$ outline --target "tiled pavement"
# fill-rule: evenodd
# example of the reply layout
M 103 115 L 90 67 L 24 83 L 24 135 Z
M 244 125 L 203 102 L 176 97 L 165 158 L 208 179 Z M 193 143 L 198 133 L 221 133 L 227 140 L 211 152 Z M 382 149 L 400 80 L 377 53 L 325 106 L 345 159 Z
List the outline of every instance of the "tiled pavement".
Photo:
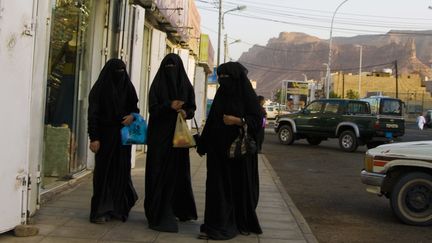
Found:
M 13 236 L 11 232 L 0 235 L 0 242 L 41 242 L 46 243 L 79 242 L 144 242 L 165 243 L 178 242 L 183 243 L 207 241 L 197 239 L 199 227 L 203 220 L 206 170 L 205 158 L 201 158 L 191 149 L 191 169 L 193 181 L 193 188 L 197 206 L 199 220 L 185 223 L 179 223 L 179 233 L 162 233 L 148 229 L 143 207 L 144 179 L 144 167 L 145 155 L 138 156 L 137 167 L 131 171 L 134 185 L 139 195 L 139 199 L 132 211 L 127 222 L 111 221 L 103 225 L 91 224 L 88 219 L 92 189 L 91 175 L 86 178 L 73 188 L 60 194 L 50 201 L 43 204 L 32 221 L 35 226 L 39 228 L 39 234 L 35 236 L 22 238 Z M 278 178 L 265 156 L 260 155 L 260 199 L 257 211 L 263 231 L 263 235 L 238 236 L 228 242 L 290 243 L 317 242 L 305 220 L 283 188 Z

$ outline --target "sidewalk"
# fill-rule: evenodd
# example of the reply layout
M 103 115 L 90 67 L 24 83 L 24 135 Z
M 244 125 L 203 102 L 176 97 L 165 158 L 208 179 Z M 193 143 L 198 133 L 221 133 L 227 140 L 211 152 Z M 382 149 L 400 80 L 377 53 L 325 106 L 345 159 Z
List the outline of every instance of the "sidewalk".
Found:
M 197 239 L 199 227 L 203 220 L 205 191 L 206 166 L 205 159 L 196 155 L 195 151 L 191 150 L 191 170 L 193 181 L 193 188 L 198 210 L 198 221 L 179 223 L 179 233 L 162 233 L 148 229 L 143 207 L 144 179 L 144 171 L 145 155 L 138 156 L 137 167 L 132 170 L 132 174 L 134 185 L 139 195 L 139 199 L 130 214 L 129 220 L 125 223 L 118 221 L 111 221 L 103 225 L 91 224 L 88 219 L 89 215 L 90 201 L 92 193 L 92 185 L 91 176 L 83 180 L 76 187 L 57 196 L 53 200 L 42 205 L 33 220 L 35 225 L 40 230 L 39 235 L 25 238 L 20 238 L 7 234 L 0 235 L 0 242 L 56 242 L 153 242 L 161 243 L 182 242 L 186 243 L 193 242 L 207 242 Z M 239 236 L 227 242 L 239 242 L 280 243 L 285 242 L 290 243 L 317 242 L 305 220 L 283 188 L 280 181 L 265 156 L 260 155 L 260 199 L 257 211 L 263 231 L 262 235 Z

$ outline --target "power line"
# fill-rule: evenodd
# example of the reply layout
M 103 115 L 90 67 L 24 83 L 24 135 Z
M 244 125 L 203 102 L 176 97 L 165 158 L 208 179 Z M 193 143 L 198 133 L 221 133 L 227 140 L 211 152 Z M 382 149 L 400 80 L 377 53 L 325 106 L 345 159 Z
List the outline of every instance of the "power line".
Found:
M 324 71 L 324 68 L 320 69 L 291 69 L 278 67 L 274 67 L 257 64 L 240 61 L 243 65 L 255 67 L 258 69 L 263 69 L 267 70 L 269 69 L 272 71 L 277 71 L 296 72 L 319 72 Z M 361 67 L 366 69 L 371 68 L 383 66 L 392 65 L 395 63 L 393 62 L 387 62 L 389 63 L 385 63 L 370 65 L 368 65 Z M 333 68 L 333 70 L 343 71 L 358 70 L 358 66 L 354 67 L 346 68 L 348 67 L 342 68 Z
M 334 13 L 331 11 L 319 10 L 302 8 L 290 7 L 286 5 L 279 5 L 267 3 L 264 4 L 251 1 L 246 0 L 242 0 L 241 3 L 243 4 L 247 3 L 248 4 L 253 4 L 257 5 L 261 7 L 274 7 L 278 9 L 290 9 L 298 11 L 306 11 L 329 14 L 330 16 Z M 412 20 L 421 20 L 432 21 L 432 19 L 430 18 L 421 18 L 405 17 L 397 16 L 399 17 L 389 16 L 382 16 L 363 14 L 354 13 L 342 12 L 338 12 L 338 15 L 356 16 L 363 17 L 371 18 L 390 19 L 394 19 L 401 20 L 399 19 Z M 232 4 L 236 5 L 238 4 L 234 2 L 226 1 Z
M 270 18 L 247 14 L 249 15 L 240 14 L 236 14 L 232 13 L 231 15 L 246 18 L 265 21 L 278 23 L 290 25 L 299 26 L 305 27 L 313 29 L 325 29 L 327 30 L 331 28 L 327 26 L 326 26 L 310 24 L 306 24 L 302 23 L 292 22 Z M 338 27 L 334 27 L 333 30 L 337 30 L 341 32 L 355 33 L 360 34 L 368 33 L 373 34 L 377 34 L 383 35 L 387 34 L 382 32 L 384 31 L 379 31 L 359 29 L 347 28 Z M 418 32 L 416 33 L 400 31 L 392 31 L 391 34 L 398 35 L 411 35 L 428 36 L 432 35 L 432 33 L 420 33 Z M 213 9 L 203 8 L 199 8 L 208 11 L 215 12 L 215 10 Z M 404 30 L 407 31 L 409 30 Z

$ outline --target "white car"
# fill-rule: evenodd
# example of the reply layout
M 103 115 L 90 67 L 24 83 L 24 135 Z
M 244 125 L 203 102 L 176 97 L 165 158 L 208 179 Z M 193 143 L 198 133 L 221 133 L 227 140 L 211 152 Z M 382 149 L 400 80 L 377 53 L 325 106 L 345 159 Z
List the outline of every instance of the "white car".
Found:
M 267 119 L 272 120 L 270 119 L 275 119 L 275 118 L 278 114 L 278 112 L 275 106 L 264 106 L 265 109 L 267 114 Z
M 407 142 L 382 145 L 367 151 L 364 160 L 364 168 L 361 173 L 361 181 L 368 186 L 366 191 L 385 196 L 390 199 L 390 205 L 393 211 L 399 219 L 405 223 L 412 225 L 432 225 L 432 141 L 419 141 L 415 142 Z

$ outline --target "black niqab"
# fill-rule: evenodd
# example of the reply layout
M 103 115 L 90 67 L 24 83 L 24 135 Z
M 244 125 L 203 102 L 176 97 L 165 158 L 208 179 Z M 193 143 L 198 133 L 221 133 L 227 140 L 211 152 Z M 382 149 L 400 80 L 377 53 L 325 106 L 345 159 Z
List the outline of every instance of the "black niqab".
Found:
M 170 53 L 162 60 L 160 67 L 153 81 L 152 86 L 159 97 L 164 99 L 173 100 L 180 100 L 184 101 L 187 99 L 188 91 L 192 86 L 184 68 L 183 63 L 180 57 L 176 54 Z
M 239 233 L 253 233 L 260 234 L 262 231 L 255 211 L 258 203 L 259 193 L 258 162 L 257 154 L 251 154 L 242 159 L 229 159 L 227 155 L 228 148 L 239 134 L 239 126 L 233 125 L 225 125 L 223 121 L 223 115 L 231 115 L 245 119 L 248 126 L 248 132 L 254 139 L 261 126 L 262 120 L 260 113 L 260 107 L 257 97 L 247 76 L 247 70 L 240 63 L 230 62 L 220 65 L 217 70 L 219 78 L 220 87 L 217 91 L 206 123 L 204 127 L 198 149 L 200 154 L 207 153 L 207 171 L 205 216 L 204 223 L 201 227 L 201 231 L 206 233 L 210 239 L 223 240 L 233 238 Z
M 144 207 L 149 226 L 152 229 L 160 231 L 178 232 L 177 218 L 183 221 L 191 220 L 197 218 L 196 208 L 191 183 L 189 149 L 181 148 L 174 148 L 172 144 L 178 112 L 171 108 L 172 101 L 179 100 L 184 102 L 182 108 L 187 114 L 186 120 L 193 118 L 195 109 L 196 109 L 194 91 L 185 71 L 183 64 L 179 56 L 175 54 L 168 54 L 163 60 L 159 69 L 151 86 L 149 94 L 149 110 L 150 114 L 148 128 L 148 150 L 146 158 L 145 193 Z
M 100 148 L 95 157 L 95 165 L 93 177 L 93 194 L 91 202 L 91 207 L 90 220 L 93 221 L 100 217 L 115 217 L 125 221 L 127 218 L 130 210 L 134 205 L 137 199 L 137 195 L 133 186 L 131 179 L 131 145 L 121 145 L 120 130 L 122 126 L 121 122 L 123 117 L 134 112 L 139 113 L 137 105 L 138 99 L 135 89 L 126 72 L 126 67 L 123 61 L 116 59 L 111 59 L 105 65 L 100 74 L 98 79 L 92 88 L 89 97 L 88 120 L 88 132 L 91 141 L 100 141 Z

